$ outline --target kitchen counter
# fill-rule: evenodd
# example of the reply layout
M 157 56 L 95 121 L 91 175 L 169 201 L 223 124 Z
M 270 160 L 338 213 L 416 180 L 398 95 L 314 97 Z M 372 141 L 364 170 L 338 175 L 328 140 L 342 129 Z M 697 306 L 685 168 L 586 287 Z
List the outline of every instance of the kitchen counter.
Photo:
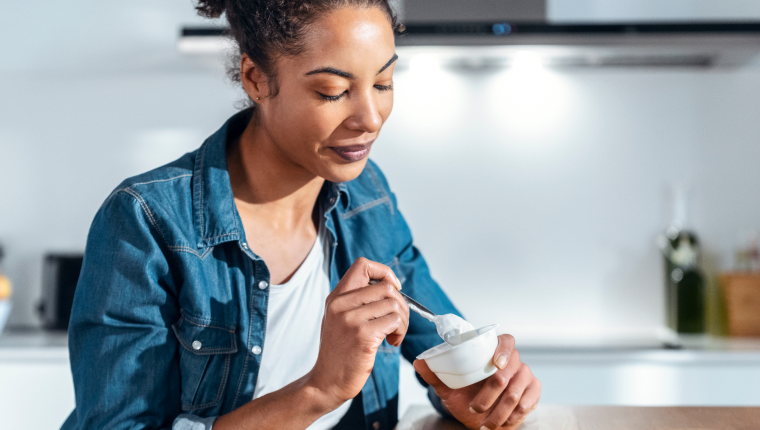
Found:
M 760 365 L 760 339 L 702 338 L 684 340 L 678 348 L 666 347 L 653 348 L 649 347 L 581 347 L 575 348 L 564 346 L 526 346 L 518 349 L 523 357 L 527 357 L 534 362 L 546 360 L 554 361 L 559 357 L 568 362 L 600 363 L 609 361 L 624 362 L 679 364 L 683 365 L 716 363 L 755 364 Z
M 521 353 L 537 358 L 546 357 L 585 358 L 604 359 L 608 358 L 621 359 L 674 361 L 682 362 L 710 360 L 749 361 L 760 360 L 760 338 L 728 338 L 704 336 L 680 336 L 678 340 L 678 348 L 666 347 L 655 341 L 620 343 L 603 342 L 585 343 L 575 346 L 571 339 L 558 339 L 554 342 L 544 340 L 538 341 L 528 338 L 520 338 L 518 348 Z M 61 331 L 48 331 L 40 329 L 12 329 L 3 331 L 0 335 L 0 358 L 25 351 L 32 355 L 40 353 L 48 354 L 68 350 L 68 333 Z
M 710 407 L 662 407 L 658 408 L 646 407 L 583 406 L 577 407 L 542 405 L 529 415 L 519 430 L 578 430 L 583 429 L 618 430 L 685 430 L 690 429 L 733 430 L 760 429 L 760 408 Z M 413 405 L 397 425 L 396 430 L 465 430 L 464 426 L 454 421 L 441 418 L 430 405 Z
M 656 348 L 656 344 L 586 344 L 582 346 L 564 339 L 564 343 L 531 342 L 521 337 L 519 351 L 522 359 L 542 382 L 542 402 L 548 404 L 575 405 L 676 406 L 760 406 L 760 339 L 729 339 L 701 337 L 682 338 L 681 349 Z M 34 330 L 30 331 L 4 331 L 0 337 L 0 416 L 4 417 L 0 424 L 1 428 L 57 428 L 74 407 L 74 394 L 69 365 L 66 334 Z M 426 392 L 417 382 L 412 365 L 402 359 L 400 376 L 399 409 L 401 417 L 413 404 L 428 403 Z M 50 406 L 45 414 L 34 413 L 41 402 Z
M 531 347 L 519 348 L 522 361 L 528 364 L 543 384 L 542 399 L 549 403 L 583 405 L 672 406 L 760 406 L 760 343 L 759 339 L 733 339 L 698 337 L 686 337 L 681 340 L 681 349 L 655 348 L 543 348 Z
M 52 332 L 40 330 L 6 330 L 0 336 L 0 362 L 31 360 L 62 360 L 68 363 L 68 340 L 66 332 Z

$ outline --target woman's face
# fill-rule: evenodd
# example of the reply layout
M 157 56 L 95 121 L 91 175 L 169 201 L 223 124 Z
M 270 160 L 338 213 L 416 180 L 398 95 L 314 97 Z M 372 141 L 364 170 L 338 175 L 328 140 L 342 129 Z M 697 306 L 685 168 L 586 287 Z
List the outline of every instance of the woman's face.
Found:
M 276 61 L 279 94 L 270 98 L 266 89 L 255 95 L 246 88 L 250 95 L 260 97 L 258 123 L 287 162 L 291 162 L 312 174 L 334 182 L 350 181 L 358 176 L 366 164 L 371 146 L 392 110 L 393 101 L 392 80 L 396 56 L 393 30 L 386 15 L 379 8 L 344 8 L 326 14 L 308 28 L 305 52 L 297 56 L 283 56 Z

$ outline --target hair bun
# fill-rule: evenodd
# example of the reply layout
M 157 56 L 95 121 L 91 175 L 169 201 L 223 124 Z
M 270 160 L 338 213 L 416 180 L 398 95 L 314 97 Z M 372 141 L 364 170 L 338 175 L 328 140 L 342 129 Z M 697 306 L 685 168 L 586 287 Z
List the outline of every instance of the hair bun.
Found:
M 198 0 L 198 5 L 196 8 L 198 14 L 207 18 L 218 18 L 225 12 L 226 8 L 227 0 Z

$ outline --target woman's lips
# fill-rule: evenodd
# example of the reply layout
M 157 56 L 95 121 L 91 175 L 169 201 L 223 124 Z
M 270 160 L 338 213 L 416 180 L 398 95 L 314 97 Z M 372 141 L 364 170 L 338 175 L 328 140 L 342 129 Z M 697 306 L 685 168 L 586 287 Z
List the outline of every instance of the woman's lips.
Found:
M 355 162 L 360 160 L 364 158 L 369 154 L 371 146 L 373 142 L 370 142 L 366 144 L 351 145 L 335 147 L 330 147 L 336 154 L 345 160 L 351 162 Z

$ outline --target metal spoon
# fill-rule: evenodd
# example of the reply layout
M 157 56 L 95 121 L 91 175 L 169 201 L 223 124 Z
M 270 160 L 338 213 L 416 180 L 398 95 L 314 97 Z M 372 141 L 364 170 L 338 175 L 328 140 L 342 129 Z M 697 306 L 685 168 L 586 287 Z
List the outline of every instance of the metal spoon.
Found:
M 407 303 L 410 309 L 436 325 L 437 331 L 439 335 L 445 341 L 450 343 L 454 342 L 458 344 L 461 340 L 461 332 L 457 328 L 459 322 L 465 321 L 453 314 L 441 315 L 437 315 L 403 292 L 398 291 Z M 371 280 L 370 284 L 376 284 L 379 280 Z
M 435 314 L 403 292 L 399 291 L 399 295 L 400 293 L 409 306 L 410 309 L 432 322 L 434 322 Z M 372 285 L 376 284 L 381 281 L 373 279 L 369 281 L 369 284 Z
M 432 312 L 422 305 L 403 292 L 399 291 L 399 292 L 408 304 L 410 309 L 424 317 L 432 322 L 436 322 L 434 320 L 437 315 Z

